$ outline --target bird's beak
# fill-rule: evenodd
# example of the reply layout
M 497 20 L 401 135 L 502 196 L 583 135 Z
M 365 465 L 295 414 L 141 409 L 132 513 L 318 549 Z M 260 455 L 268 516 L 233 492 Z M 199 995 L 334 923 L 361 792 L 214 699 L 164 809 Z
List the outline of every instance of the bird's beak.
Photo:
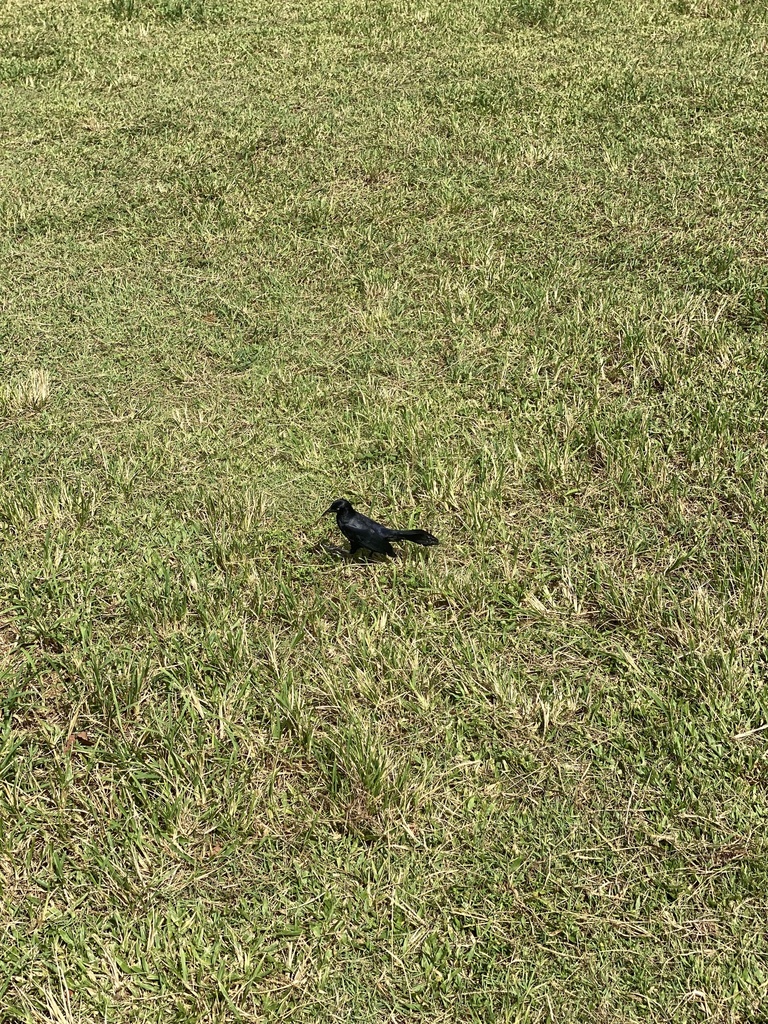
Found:
M 333 510 L 332 506 L 327 509 L 320 515 L 316 521 L 315 525 L 321 521 L 326 515 L 330 514 Z

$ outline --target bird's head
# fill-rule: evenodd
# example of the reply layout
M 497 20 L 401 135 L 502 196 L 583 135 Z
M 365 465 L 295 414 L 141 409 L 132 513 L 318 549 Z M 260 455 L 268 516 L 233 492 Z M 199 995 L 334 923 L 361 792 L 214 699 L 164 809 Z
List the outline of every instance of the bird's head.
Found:
M 340 498 L 333 501 L 333 503 L 325 511 L 322 515 L 327 515 L 333 513 L 337 513 L 348 510 L 351 510 L 352 506 L 346 499 Z

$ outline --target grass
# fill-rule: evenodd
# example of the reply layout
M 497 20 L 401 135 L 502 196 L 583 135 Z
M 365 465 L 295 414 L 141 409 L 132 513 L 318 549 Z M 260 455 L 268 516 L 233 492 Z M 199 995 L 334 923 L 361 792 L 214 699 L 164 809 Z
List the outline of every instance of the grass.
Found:
M 763 4 L 735 0 L 359 2 L 11 0 L 0 23 L 0 701 L 0 1022 L 355 1021 L 760 1022 L 768 1012 L 768 717 L 766 619 L 768 292 L 765 169 L 768 27 Z M 339 494 L 385 520 L 435 531 L 440 548 L 404 551 L 401 561 L 345 561 L 328 552 L 336 531 L 313 520 Z

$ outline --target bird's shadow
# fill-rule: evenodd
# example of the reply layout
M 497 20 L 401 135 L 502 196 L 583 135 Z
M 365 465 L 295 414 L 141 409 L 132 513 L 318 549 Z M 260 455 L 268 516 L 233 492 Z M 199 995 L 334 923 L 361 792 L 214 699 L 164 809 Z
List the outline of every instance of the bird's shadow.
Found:
M 349 558 L 350 554 L 348 550 L 321 540 L 309 549 L 314 554 L 321 554 L 330 555 L 336 558 Z
M 337 546 L 321 540 L 310 549 L 313 554 L 324 555 L 330 555 L 331 557 L 341 561 L 353 563 L 363 563 L 368 562 L 373 563 L 386 561 L 385 556 L 377 556 L 372 553 L 361 554 L 357 553 L 353 555 L 348 549 Z
M 325 541 L 320 541 L 309 549 L 313 554 L 330 556 L 335 559 L 352 564 L 381 564 L 395 561 L 402 562 L 410 555 L 398 550 L 393 557 L 365 550 L 352 554 L 347 548 L 343 548 Z

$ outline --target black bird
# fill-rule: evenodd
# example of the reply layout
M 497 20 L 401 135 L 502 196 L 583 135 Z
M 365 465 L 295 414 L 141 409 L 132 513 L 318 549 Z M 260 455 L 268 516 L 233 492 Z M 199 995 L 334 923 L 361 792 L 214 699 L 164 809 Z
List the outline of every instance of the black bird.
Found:
M 393 556 L 397 553 L 391 546 L 390 541 L 407 540 L 425 546 L 438 545 L 438 540 L 433 535 L 423 530 L 398 530 L 389 528 L 357 512 L 347 499 L 340 498 L 335 500 L 323 514 L 335 513 L 338 527 L 350 543 L 350 554 L 356 553 L 361 547 L 373 552 Z

